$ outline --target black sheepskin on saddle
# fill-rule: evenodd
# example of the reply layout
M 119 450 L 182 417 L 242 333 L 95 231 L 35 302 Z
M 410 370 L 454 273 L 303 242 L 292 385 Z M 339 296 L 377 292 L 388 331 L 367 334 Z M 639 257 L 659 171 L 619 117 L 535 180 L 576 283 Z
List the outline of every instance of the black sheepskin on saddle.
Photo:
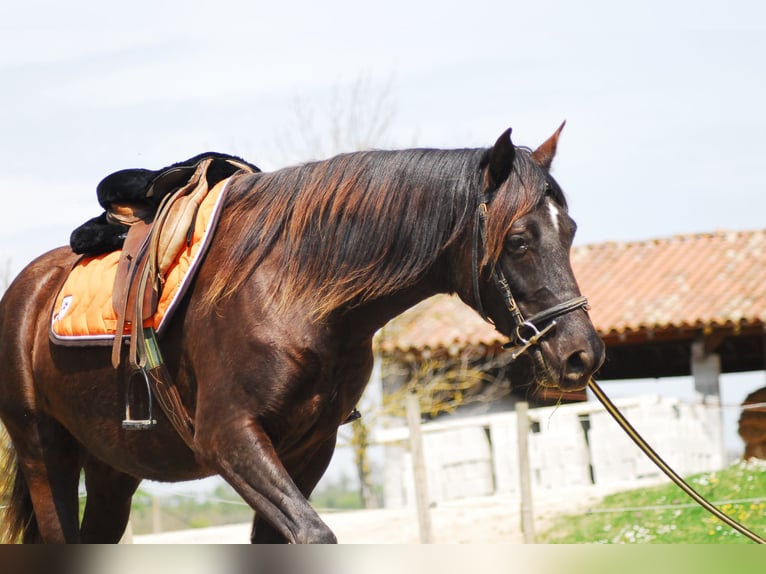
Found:
M 108 221 L 107 214 L 113 204 L 121 203 L 145 206 L 153 213 L 161 201 L 167 194 L 184 185 L 192 175 L 198 163 L 204 159 L 211 158 L 215 160 L 208 169 L 207 178 L 210 187 L 237 172 L 239 168 L 225 160 L 233 160 L 246 165 L 255 172 L 261 171 L 258 167 L 238 157 L 215 152 L 206 152 L 158 170 L 135 168 L 120 170 L 105 177 L 97 186 L 98 202 L 105 211 L 100 215 L 87 221 L 72 232 L 70 239 L 70 246 L 75 253 L 93 255 L 113 251 L 122 248 L 129 226 Z M 151 197 L 146 196 L 151 187 L 152 191 Z

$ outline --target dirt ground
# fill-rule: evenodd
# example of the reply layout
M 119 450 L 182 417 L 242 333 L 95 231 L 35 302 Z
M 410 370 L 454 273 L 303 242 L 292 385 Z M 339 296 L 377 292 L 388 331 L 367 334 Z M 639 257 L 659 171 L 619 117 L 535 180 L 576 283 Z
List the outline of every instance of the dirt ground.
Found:
M 524 542 L 520 516 L 520 500 L 517 496 L 499 495 L 494 497 L 476 498 L 449 502 L 430 509 L 433 544 L 519 544 Z M 322 512 L 322 518 L 335 533 L 340 544 L 417 544 L 420 540 L 416 508 L 390 509 Z M 581 513 L 597 506 L 599 501 L 607 494 L 641 485 L 637 483 L 629 485 L 614 485 L 610 487 L 591 487 L 556 491 L 534 492 L 533 507 L 535 532 L 544 532 L 557 515 Z M 248 543 L 250 524 L 243 524 L 175 532 L 132 536 L 132 542 L 136 544 L 191 544 Z

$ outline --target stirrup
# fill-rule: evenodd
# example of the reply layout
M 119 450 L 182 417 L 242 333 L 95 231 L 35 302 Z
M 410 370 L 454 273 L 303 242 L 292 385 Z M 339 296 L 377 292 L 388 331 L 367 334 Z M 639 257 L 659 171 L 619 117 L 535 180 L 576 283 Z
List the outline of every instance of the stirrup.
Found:
M 149 430 L 154 428 L 157 423 L 153 416 L 153 398 L 148 375 L 145 368 L 141 368 L 137 371 L 134 371 L 128 378 L 126 387 L 125 398 L 125 417 L 122 423 L 122 428 L 128 430 Z M 148 401 L 148 417 L 144 419 L 134 419 L 131 415 L 131 393 L 133 378 L 139 373 L 143 375 Z

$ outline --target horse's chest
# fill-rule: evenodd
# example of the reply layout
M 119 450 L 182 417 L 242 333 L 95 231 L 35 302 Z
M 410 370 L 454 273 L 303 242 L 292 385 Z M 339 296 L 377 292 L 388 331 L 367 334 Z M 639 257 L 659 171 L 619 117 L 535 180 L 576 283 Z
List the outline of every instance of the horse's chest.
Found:
M 335 362 L 333 369 L 326 369 L 307 378 L 297 386 L 298 392 L 291 397 L 290 404 L 283 405 L 281 412 L 286 414 L 281 425 L 283 432 L 292 438 L 313 436 L 321 438 L 333 435 L 348 416 L 357 404 L 368 382 L 373 363 L 370 357 L 370 361 L 342 360 Z

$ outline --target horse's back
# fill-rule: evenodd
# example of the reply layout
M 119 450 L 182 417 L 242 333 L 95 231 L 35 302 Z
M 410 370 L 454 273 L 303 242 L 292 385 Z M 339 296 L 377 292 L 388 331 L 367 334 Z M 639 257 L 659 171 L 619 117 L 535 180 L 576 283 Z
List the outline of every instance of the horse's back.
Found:
M 20 288 L 18 284 L 23 284 L 25 289 L 30 288 L 29 281 L 41 283 L 39 282 L 48 280 L 48 276 L 55 275 L 62 278 L 67 271 L 70 270 L 79 256 L 72 252 L 71 248 L 67 246 L 62 246 L 51 250 L 37 257 L 25 266 L 11 283 L 2 299 L 4 299 L 11 293 Z
M 40 256 L 27 265 L 12 282 L 0 300 L 0 362 L 3 366 L 3 373 L 0 379 L 0 388 L 6 388 L 13 383 L 19 370 L 29 368 L 31 359 L 40 341 L 41 329 L 48 321 L 42 316 L 51 311 L 53 298 L 75 261 L 77 257 L 68 247 L 61 247 L 48 252 Z
M 38 317 L 39 312 L 50 312 L 52 305 L 44 305 L 46 299 L 52 303 L 52 298 L 79 256 L 72 252 L 69 247 L 61 247 L 50 251 L 38 257 L 26 266 L 11 283 L 0 301 L 0 343 L 7 344 L 4 340 L 8 326 L 7 322 L 18 323 L 28 326 L 33 316 Z

